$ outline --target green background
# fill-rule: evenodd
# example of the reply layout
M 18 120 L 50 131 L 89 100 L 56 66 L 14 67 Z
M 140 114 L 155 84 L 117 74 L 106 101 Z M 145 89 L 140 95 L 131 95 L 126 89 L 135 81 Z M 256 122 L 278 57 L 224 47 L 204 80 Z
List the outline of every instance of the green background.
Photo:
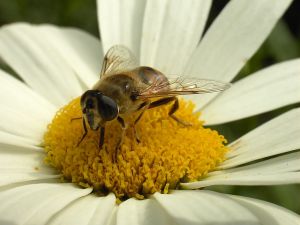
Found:
M 97 21 L 96 8 L 95 0 L 0 0 L 0 25 L 20 21 L 25 21 L 33 23 L 49 23 L 61 26 L 68 26 L 77 27 L 87 31 L 99 37 Z M 296 0 L 291 6 L 260 49 L 255 55 L 247 64 L 235 80 L 237 80 L 251 73 L 274 63 L 298 57 L 300 56 L 300 1 Z M 222 192 L 236 194 L 253 197 L 276 203 L 292 210 L 300 214 L 300 202 L 299 197 L 300 189 L 300 185 L 281 185 L 283 186 L 255 187 L 237 187 L 239 186 L 213 187 L 209 189 L 221 191 Z M 256 116 L 214 127 L 218 130 L 230 141 L 235 139 L 274 117 L 292 108 L 300 106 L 300 104 L 296 104 Z M 224 0 L 214 0 L 208 24 L 210 24 L 216 16 L 228 1 Z

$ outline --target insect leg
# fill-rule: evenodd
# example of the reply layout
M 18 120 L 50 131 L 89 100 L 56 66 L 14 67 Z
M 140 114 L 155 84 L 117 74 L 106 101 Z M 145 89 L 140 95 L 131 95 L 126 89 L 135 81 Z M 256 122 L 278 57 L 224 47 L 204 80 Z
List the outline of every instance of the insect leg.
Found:
M 69 121 L 73 122 L 75 120 L 83 119 L 83 117 L 76 117 L 78 118 L 73 118 Z
M 160 99 L 151 103 L 148 108 L 148 109 L 157 107 L 163 105 L 164 105 L 172 101 L 174 102 L 174 103 L 171 108 L 168 114 L 169 114 L 170 117 L 175 120 L 179 123 L 185 126 L 189 126 L 193 125 L 187 122 L 183 121 L 173 114 L 178 110 L 179 106 L 179 102 L 177 97 L 168 97 L 166 98 Z
M 116 146 L 115 154 L 113 158 L 113 161 L 117 161 L 117 157 L 118 151 L 121 146 L 122 145 L 125 134 L 125 132 L 127 128 L 127 126 L 124 120 L 122 119 L 124 118 L 118 117 L 117 116 L 117 121 L 120 123 L 122 130 L 121 136 Z
M 170 114 L 168 115 L 179 123 L 185 126 L 191 126 L 192 124 L 182 120 L 173 114 L 179 109 L 179 102 L 177 97 L 173 97 L 175 98 L 174 103 L 171 108 L 168 114 Z
M 139 121 L 142 117 L 144 113 L 148 108 L 149 106 L 149 102 L 146 102 L 142 103 L 140 107 L 137 109 L 142 111 L 141 112 L 137 118 L 134 122 L 133 128 L 135 137 L 137 142 L 139 143 L 141 142 L 137 131 L 135 126 Z
M 86 136 L 87 134 L 87 129 L 86 124 L 84 119 L 81 121 L 83 121 L 83 125 L 84 133 L 82 137 L 78 143 L 77 146 L 77 148 Z
M 105 128 L 106 127 L 101 127 L 100 130 L 99 144 L 99 148 L 100 150 L 103 146 L 104 142 Z
M 151 103 L 150 104 L 148 108 L 149 109 L 157 107 L 163 105 L 168 104 L 170 102 L 175 100 L 177 98 L 175 97 L 166 97 L 168 98 L 163 98 L 158 100 Z

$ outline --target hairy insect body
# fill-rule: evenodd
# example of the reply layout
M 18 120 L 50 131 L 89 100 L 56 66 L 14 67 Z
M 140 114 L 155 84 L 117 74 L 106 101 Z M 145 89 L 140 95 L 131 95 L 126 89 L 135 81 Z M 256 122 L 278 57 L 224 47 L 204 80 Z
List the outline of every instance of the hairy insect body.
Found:
M 178 110 L 179 104 L 177 96 L 191 94 L 198 94 L 222 91 L 229 87 L 228 83 L 219 82 L 211 80 L 186 78 L 181 77 L 171 80 L 167 78 L 164 74 L 154 68 L 143 66 L 139 66 L 130 51 L 125 46 L 113 46 L 107 53 L 104 59 L 99 81 L 94 86 L 91 90 L 86 91 L 81 97 L 81 106 L 83 117 L 83 123 L 84 133 L 78 144 L 78 146 L 87 134 L 87 123 L 92 130 L 100 130 L 99 148 L 101 148 L 104 142 L 105 123 L 115 119 L 119 122 L 122 128 L 122 132 L 121 137 L 116 149 L 121 145 L 127 125 L 124 118 L 134 112 L 139 112 L 139 115 L 134 122 L 133 127 L 140 119 L 146 110 L 164 105 L 173 101 L 173 104 L 170 109 L 169 116 L 178 122 L 184 125 L 191 125 L 182 121 L 173 114 Z
M 99 80 L 93 88 L 93 90 L 98 90 L 104 95 L 109 97 L 115 100 L 119 108 L 119 115 L 125 115 L 139 110 L 142 104 L 150 102 L 149 100 L 139 100 L 137 95 L 139 92 L 139 90 L 144 90 L 155 82 L 160 83 L 168 82 L 167 77 L 157 70 L 149 67 L 139 67 L 135 69 L 121 74 L 108 75 Z
M 97 90 L 101 92 L 102 94 L 111 98 L 115 100 L 118 106 L 119 110 L 119 114 L 124 114 L 132 112 L 136 110 L 137 106 L 136 107 L 136 102 L 132 100 L 131 95 L 135 90 L 136 85 L 136 81 L 131 77 L 126 74 L 116 74 L 118 75 L 107 76 L 102 79 L 99 83 L 94 86 L 93 90 Z

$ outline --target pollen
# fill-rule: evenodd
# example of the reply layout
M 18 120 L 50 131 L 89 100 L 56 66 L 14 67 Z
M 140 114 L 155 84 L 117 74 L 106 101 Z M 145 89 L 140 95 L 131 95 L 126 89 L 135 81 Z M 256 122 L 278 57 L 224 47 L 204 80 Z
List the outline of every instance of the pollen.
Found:
M 180 109 L 174 114 L 182 120 L 191 124 L 191 126 L 185 126 L 171 118 L 168 114 L 171 104 L 147 110 L 139 122 L 135 125 L 130 125 L 127 130 L 121 146 L 117 149 L 117 144 L 121 137 L 121 128 L 119 123 L 114 120 L 105 125 L 104 146 L 99 150 L 99 131 L 90 130 L 88 126 L 88 132 L 83 141 L 79 143 L 84 133 L 80 103 L 80 99 L 76 98 L 58 111 L 48 128 L 44 136 L 44 143 L 46 154 L 45 162 L 60 170 L 64 181 L 75 183 L 83 187 L 92 187 L 95 192 L 103 194 L 113 192 L 119 200 L 134 197 L 138 199 L 143 199 L 156 192 L 167 193 L 172 189 L 178 189 L 180 183 L 201 180 L 210 171 L 214 170 L 225 158 L 225 153 L 229 150 L 225 145 L 227 140 L 216 131 L 203 127 L 203 121 L 199 120 L 200 113 L 194 113 L 194 104 L 181 99 L 179 103 Z M 128 121 L 134 121 L 138 114 L 133 114 Z M 137 132 L 140 142 L 135 138 Z

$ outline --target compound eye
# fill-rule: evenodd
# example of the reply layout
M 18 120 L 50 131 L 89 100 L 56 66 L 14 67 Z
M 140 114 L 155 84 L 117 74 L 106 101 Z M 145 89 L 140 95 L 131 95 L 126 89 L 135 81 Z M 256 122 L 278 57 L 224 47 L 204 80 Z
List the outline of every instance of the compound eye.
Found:
M 92 99 L 90 98 L 88 98 L 86 102 L 86 107 L 87 109 L 91 109 L 94 108 L 94 104 Z
M 108 121 L 115 119 L 118 115 L 119 109 L 118 110 L 118 106 L 116 103 L 112 98 L 103 95 L 102 94 L 101 99 L 99 102 L 99 111 L 101 116 L 103 120 Z
M 80 102 L 83 113 L 86 113 L 87 109 L 93 109 L 95 108 L 95 104 L 94 101 L 97 96 L 101 95 L 99 91 L 93 90 L 89 90 L 85 92 L 81 97 Z

